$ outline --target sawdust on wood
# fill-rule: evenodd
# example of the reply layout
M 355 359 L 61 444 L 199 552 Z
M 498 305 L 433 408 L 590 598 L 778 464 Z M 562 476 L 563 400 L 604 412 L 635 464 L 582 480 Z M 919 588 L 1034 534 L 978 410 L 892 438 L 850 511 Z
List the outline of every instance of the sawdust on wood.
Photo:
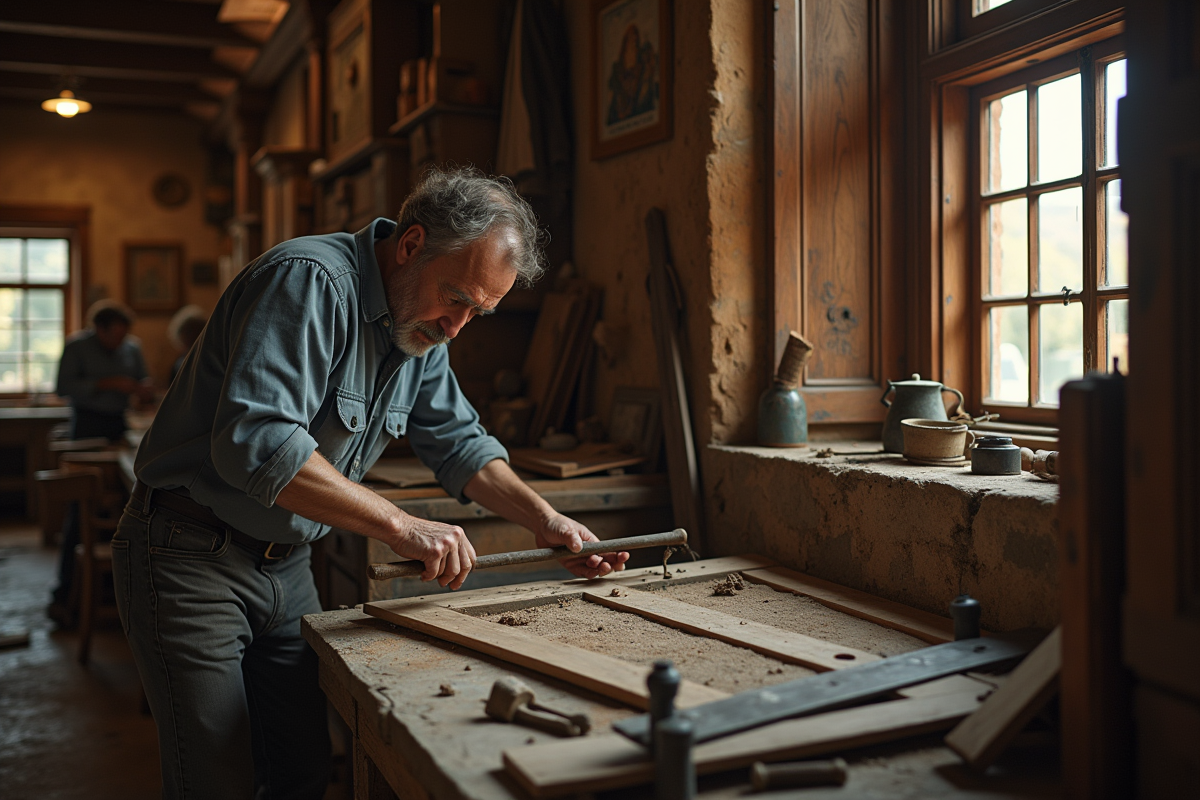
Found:
M 456 690 L 449 684 L 440 684 L 437 696 L 440 697 L 450 697 L 456 695 Z
M 631 614 L 584 601 L 569 601 L 483 616 L 491 622 L 527 627 L 529 633 L 646 666 L 663 657 L 673 660 L 685 679 L 732 693 L 773 685 L 813 674 L 811 670 L 711 638 L 695 635 Z M 672 585 L 661 590 L 666 596 L 749 620 L 885 656 L 895 655 L 924 647 L 925 643 L 905 634 L 829 609 L 810 599 L 748 582 L 728 595 L 714 594 L 714 582 Z M 643 590 L 626 588 L 626 594 Z
M 739 573 L 732 573 L 727 576 L 712 583 L 712 596 L 720 596 L 733 597 L 736 591 L 741 591 L 745 589 L 745 582 Z

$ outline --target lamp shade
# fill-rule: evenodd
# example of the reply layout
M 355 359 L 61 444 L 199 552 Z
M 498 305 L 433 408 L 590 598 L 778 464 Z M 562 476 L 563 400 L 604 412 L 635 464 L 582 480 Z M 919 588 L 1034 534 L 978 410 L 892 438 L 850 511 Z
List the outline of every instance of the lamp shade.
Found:
M 71 90 L 64 89 L 59 96 L 44 101 L 41 106 L 44 110 L 55 113 L 68 118 L 90 111 L 92 107 L 90 103 L 75 96 Z

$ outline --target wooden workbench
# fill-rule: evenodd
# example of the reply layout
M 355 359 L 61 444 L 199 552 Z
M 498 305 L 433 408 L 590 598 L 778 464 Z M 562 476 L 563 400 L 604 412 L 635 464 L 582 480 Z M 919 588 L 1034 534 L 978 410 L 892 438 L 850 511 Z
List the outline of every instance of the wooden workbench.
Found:
M 426 798 L 462 800 L 515 800 L 531 796 L 505 769 L 503 754 L 576 743 L 585 751 L 611 749 L 611 722 L 638 712 L 633 706 L 579 687 L 580 680 L 561 681 L 548 676 L 544 667 L 517 665 L 524 655 L 483 654 L 480 650 L 418 633 L 353 609 L 305 616 L 302 631 L 319 656 L 321 686 L 351 731 L 356 798 Z M 1010 796 L 1053 797 L 1057 786 L 1052 775 L 1008 777 L 998 786 L 994 778 L 972 776 L 940 742 L 940 735 L 978 704 L 979 683 L 975 689 L 952 686 L 954 702 L 965 703 L 954 719 L 922 727 L 917 738 L 867 751 L 887 757 L 861 760 L 852 771 L 851 788 L 882 790 L 885 797 L 905 783 L 907 796 L 973 799 L 998 788 L 1017 790 Z M 949 620 L 771 567 L 766 560 L 751 555 L 685 565 L 687 574 L 677 571 L 671 585 L 708 580 L 735 570 L 768 587 L 778 576 L 792 590 L 857 617 L 873 616 L 895 631 L 906 625 L 911 633 L 933 641 L 949 636 Z M 622 593 L 665 585 L 657 569 L 647 568 L 595 581 L 576 580 L 501 587 L 379 604 L 396 609 L 469 609 L 472 616 L 581 597 L 584 592 L 607 595 L 620 585 Z M 533 688 L 540 702 L 571 712 L 587 712 L 593 719 L 593 732 L 585 740 L 561 740 L 533 730 L 490 721 L 482 708 L 495 679 L 514 673 Z M 743 770 L 705 778 L 700 796 L 711 799 L 739 797 L 747 789 Z M 940 702 L 953 699 L 949 691 L 928 684 L 889 704 Z M 652 796 L 648 788 L 627 786 L 602 795 L 614 798 Z M 500 638 L 525 635 L 522 629 L 481 621 Z M 861 796 L 820 789 L 806 791 L 805 798 Z M 861 720 L 877 716 L 884 705 L 831 714 L 859 713 Z M 843 750 L 889 738 L 863 739 L 853 731 Z M 942 680 L 972 683 L 976 678 L 955 676 Z M 818 727 L 830 724 L 812 717 Z
M 40 470 L 53 468 L 54 464 L 47 449 L 48 434 L 52 428 L 71 419 L 71 409 L 66 406 L 45 406 L 41 407 L 0 407 L 0 448 L 20 448 L 20 456 L 11 463 L 18 468 L 0 475 L 0 491 L 19 491 L 25 495 L 25 516 L 30 519 L 36 517 L 37 509 L 34 473 Z

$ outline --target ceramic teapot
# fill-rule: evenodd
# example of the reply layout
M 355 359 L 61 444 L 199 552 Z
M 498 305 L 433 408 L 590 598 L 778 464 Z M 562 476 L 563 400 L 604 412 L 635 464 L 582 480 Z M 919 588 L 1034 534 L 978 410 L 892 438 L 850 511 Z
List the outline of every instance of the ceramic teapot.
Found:
M 900 424 L 902 419 L 917 418 L 932 420 L 949 420 L 941 393 L 950 392 L 957 396 L 958 402 L 952 413 L 958 414 L 965 399 L 959 390 L 947 387 L 940 382 L 921 379 L 919 374 L 913 374 L 908 381 L 888 381 L 888 387 L 880 402 L 889 409 L 883 425 L 882 438 L 885 452 L 902 453 L 904 449 L 903 431 Z M 888 397 L 894 391 L 895 395 L 893 400 L 889 402 Z

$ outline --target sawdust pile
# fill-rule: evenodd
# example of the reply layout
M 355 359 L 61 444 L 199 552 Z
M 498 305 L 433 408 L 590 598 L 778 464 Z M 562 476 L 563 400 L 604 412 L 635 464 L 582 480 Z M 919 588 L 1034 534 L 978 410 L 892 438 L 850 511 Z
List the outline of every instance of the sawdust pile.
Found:
M 741 591 L 745 589 L 745 582 L 739 573 L 732 573 L 724 578 L 713 582 L 712 587 L 712 596 L 734 596 L 736 591 Z
M 526 626 L 530 624 L 530 619 L 525 612 L 507 612 L 500 615 L 496 621 L 501 624 L 511 626 Z

